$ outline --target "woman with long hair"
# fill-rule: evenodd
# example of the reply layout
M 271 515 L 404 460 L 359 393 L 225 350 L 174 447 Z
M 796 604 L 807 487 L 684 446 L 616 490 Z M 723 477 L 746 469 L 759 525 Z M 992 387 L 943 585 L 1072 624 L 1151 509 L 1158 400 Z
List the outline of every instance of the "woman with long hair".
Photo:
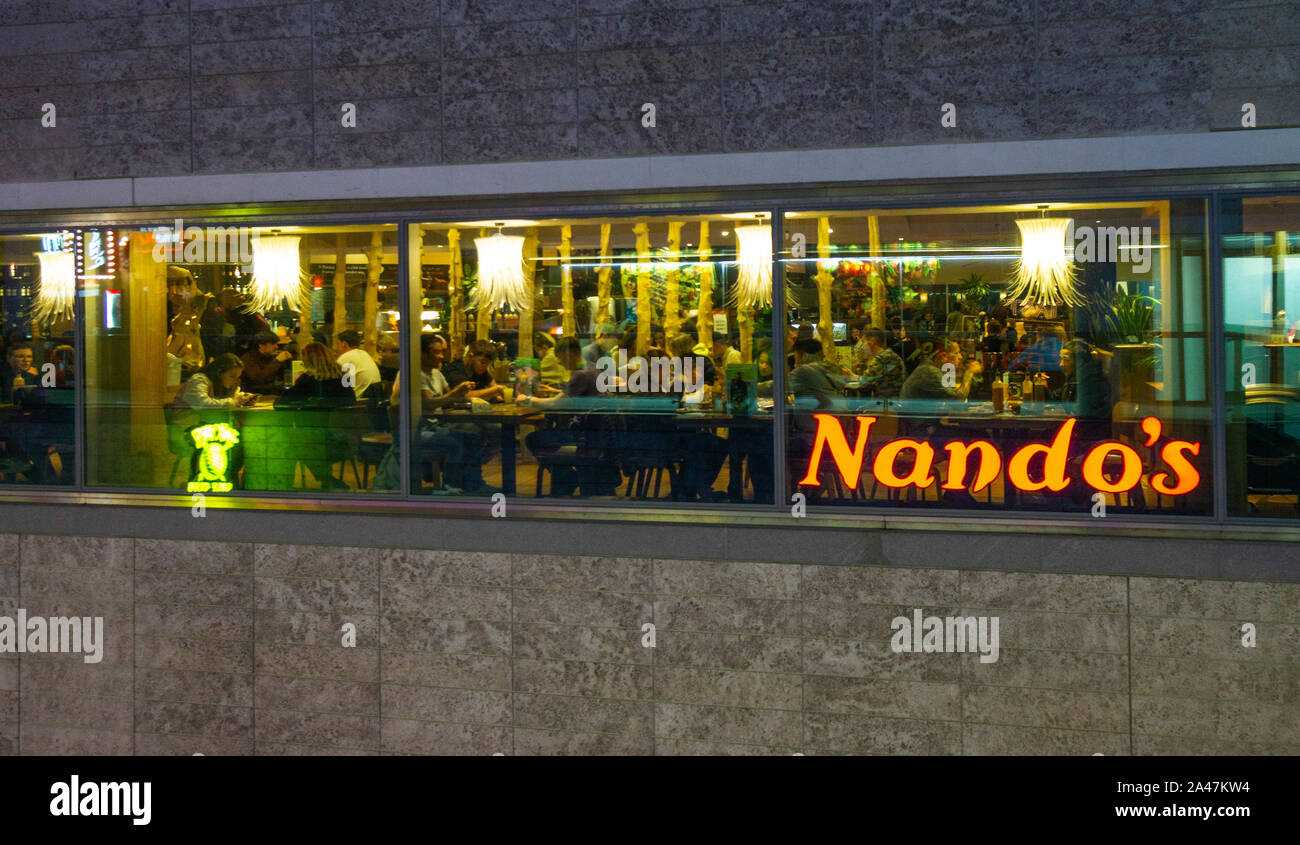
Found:
M 198 410 L 209 409 L 230 409 L 256 401 L 256 396 L 242 392 L 239 388 L 244 363 L 236 356 L 228 352 L 214 358 L 185 382 L 173 404 Z
M 299 415 L 294 418 L 295 430 L 314 434 L 324 428 L 324 443 L 318 435 L 310 437 L 304 435 L 295 447 L 293 456 L 307 467 L 326 490 L 347 490 L 347 484 L 331 475 L 333 462 L 346 459 L 350 441 L 348 430 L 328 427 L 326 413 L 356 405 L 355 390 L 343 384 L 343 373 L 333 352 L 321 342 L 311 342 L 301 349 L 303 370 L 293 385 L 275 400 L 276 410 L 288 409 Z

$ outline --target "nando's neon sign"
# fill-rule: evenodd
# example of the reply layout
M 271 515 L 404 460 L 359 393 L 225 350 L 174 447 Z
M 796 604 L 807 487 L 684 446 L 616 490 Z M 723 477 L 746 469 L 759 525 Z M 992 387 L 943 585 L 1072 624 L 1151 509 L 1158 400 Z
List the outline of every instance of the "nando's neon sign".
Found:
M 1017 450 L 1005 464 L 1006 480 L 1021 492 L 1062 491 L 1072 482 L 1066 473 L 1076 418 L 1067 418 L 1050 443 L 1031 443 Z M 856 488 L 863 470 L 870 427 L 878 418 L 869 416 L 856 416 L 859 425 L 856 443 L 850 448 L 841 421 L 831 414 L 814 414 L 817 425 L 814 446 L 805 477 L 798 484 L 819 487 L 818 474 L 826 450 L 847 487 Z M 929 488 L 937 479 L 931 471 L 936 450 L 927 442 L 903 438 L 890 441 L 880 446 L 869 470 L 877 483 L 892 488 Z M 1090 449 L 1080 465 L 1084 482 L 1101 493 L 1123 493 L 1140 484 L 1143 472 L 1143 460 L 1131 446 L 1117 441 L 1104 441 Z M 1003 470 L 1003 459 L 997 448 L 987 440 L 946 443 L 947 470 L 942 490 L 963 490 L 972 456 L 979 456 L 972 492 L 978 492 L 989 486 Z M 1199 455 L 1202 443 L 1171 439 L 1162 446 L 1159 457 L 1169 471 L 1152 474 L 1149 485 L 1160 495 L 1182 496 L 1196 489 L 1202 476 L 1186 455 Z M 1140 422 L 1148 448 L 1157 443 L 1163 425 L 1157 417 L 1147 417 Z M 1109 456 L 1118 454 L 1121 469 L 1119 478 L 1113 481 L 1102 471 Z M 907 449 L 915 456 L 903 477 L 896 474 L 897 458 Z M 1043 460 L 1031 470 L 1031 464 L 1041 455 Z

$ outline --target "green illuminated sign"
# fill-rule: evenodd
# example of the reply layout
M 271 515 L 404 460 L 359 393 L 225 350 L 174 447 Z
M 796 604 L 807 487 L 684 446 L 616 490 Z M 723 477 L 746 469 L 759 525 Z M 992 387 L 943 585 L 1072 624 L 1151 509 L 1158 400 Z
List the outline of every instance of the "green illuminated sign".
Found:
M 239 442 L 239 433 L 232 427 L 224 422 L 196 427 L 191 431 L 191 435 L 199 452 L 198 476 L 187 484 L 187 492 L 227 492 L 233 489 L 233 483 L 227 480 L 226 474 L 229 467 L 228 451 Z

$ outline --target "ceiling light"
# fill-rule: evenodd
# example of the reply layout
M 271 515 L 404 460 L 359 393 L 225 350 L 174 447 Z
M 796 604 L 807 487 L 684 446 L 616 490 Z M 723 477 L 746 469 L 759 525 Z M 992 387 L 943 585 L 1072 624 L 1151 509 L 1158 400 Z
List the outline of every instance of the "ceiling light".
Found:
M 256 239 L 253 246 L 252 279 L 249 288 L 249 301 L 244 310 L 251 312 L 268 312 L 281 308 L 281 302 L 287 300 L 289 309 L 293 311 L 301 310 L 306 294 L 303 282 L 307 276 L 301 271 L 299 250 L 300 236 L 264 236 Z
M 33 313 L 38 322 L 42 322 L 72 318 L 75 295 L 75 253 L 59 251 L 48 251 L 36 253 L 41 265 L 38 291 Z
M 1014 265 L 1013 284 L 1008 294 L 1012 299 L 1022 298 L 1027 303 L 1042 305 L 1081 305 L 1082 301 L 1074 287 L 1075 272 L 1073 263 L 1066 253 L 1065 242 L 1067 228 L 1071 222 L 1070 218 L 1044 218 L 1037 219 L 1019 219 L 1015 221 L 1020 230 L 1022 240 L 1021 255 Z
M 772 250 L 770 225 L 739 226 L 735 231 L 738 244 L 738 262 L 739 274 L 736 287 L 736 299 L 739 304 L 747 306 L 771 307 L 772 298 Z
M 520 236 L 505 236 L 499 230 L 495 235 L 484 238 L 476 238 L 475 243 L 479 261 L 478 276 L 478 285 L 475 291 L 475 306 L 496 309 L 508 304 L 516 313 L 532 309 L 532 297 L 526 292 L 523 253 L 524 238 Z

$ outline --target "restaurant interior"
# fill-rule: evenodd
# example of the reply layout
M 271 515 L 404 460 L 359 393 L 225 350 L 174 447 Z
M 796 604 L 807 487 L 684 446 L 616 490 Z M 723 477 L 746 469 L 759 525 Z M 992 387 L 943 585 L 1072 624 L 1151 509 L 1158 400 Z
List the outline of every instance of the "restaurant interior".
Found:
M 155 226 L 50 230 L 0 236 L 5 390 L 0 399 L 0 483 L 228 493 L 255 491 L 321 496 L 411 495 L 755 504 L 804 500 L 809 507 L 1006 509 L 1094 514 L 1099 503 L 1117 512 L 1205 515 L 1214 511 L 1215 392 L 1213 326 L 1223 319 L 1226 506 L 1234 516 L 1300 517 L 1300 344 L 1284 303 L 1300 301 L 1300 199 L 1248 196 L 1211 205 L 1204 198 L 770 212 L 244 227 L 166 221 Z M 1210 215 L 1221 230 L 1222 316 L 1214 314 Z M 1051 443 L 1068 426 L 1059 454 L 1068 484 L 1051 484 Z M 1015 455 L 1043 446 L 1017 476 Z M 86 445 L 76 448 L 79 411 Z

